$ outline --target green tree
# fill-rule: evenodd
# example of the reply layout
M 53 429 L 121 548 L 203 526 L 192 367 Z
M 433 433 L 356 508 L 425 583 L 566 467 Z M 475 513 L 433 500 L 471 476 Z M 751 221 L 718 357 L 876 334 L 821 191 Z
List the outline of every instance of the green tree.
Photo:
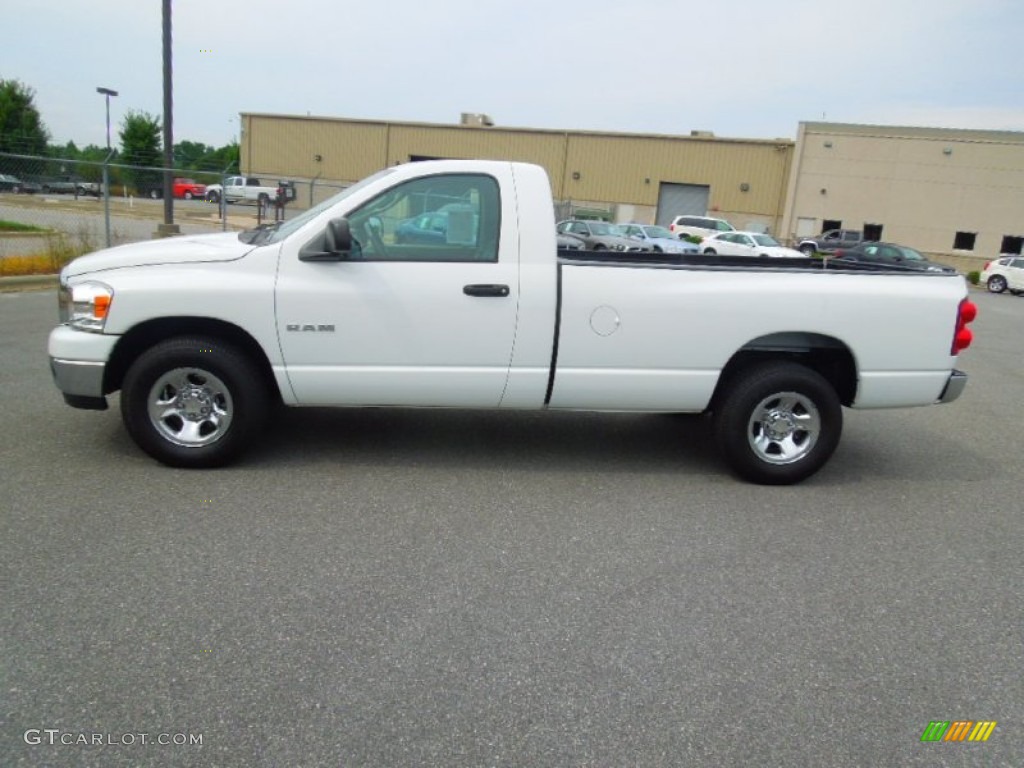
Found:
M 34 103 L 34 91 L 17 80 L 0 80 L 0 152 L 37 155 L 45 155 L 48 147 L 49 134 Z M 0 164 L 5 161 L 0 157 Z
M 239 167 L 240 153 L 240 148 L 238 142 L 233 142 L 210 152 L 206 159 L 206 167 L 213 171 L 222 172 L 226 170 L 231 171 L 237 171 Z
M 143 111 L 130 110 L 124 117 L 119 134 L 121 140 L 123 161 L 130 164 L 153 167 L 162 167 L 162 145 L 161 138 L 162 126 L 160 118 Z
M 137 169 L 126 173 L 127 180 L 134 182 L 137 193 L 145 195 L 155 189 L 162 189 L 162 175 L 160 171 L 150 169 L 162 167 L 162 147 L 161 136 L 162 128 L 160 118 L 143 111 L 130 110 L 124 117 L 119 134 L 122 147 L 121 159 L 124 163 L 145 167 L 145 169 Z
M 185 140 L 174 145 L 174 168 L 193 170 L 202 170 L 204 157 L 214 149 L 208 146 L 203 143 Z

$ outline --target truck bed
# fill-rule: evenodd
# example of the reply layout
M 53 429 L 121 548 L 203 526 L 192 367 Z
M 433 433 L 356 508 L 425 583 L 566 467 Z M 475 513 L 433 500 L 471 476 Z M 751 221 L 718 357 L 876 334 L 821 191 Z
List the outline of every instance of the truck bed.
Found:
M 827 259 L 811 257 L 773 258 L 754 258 L 739 256 L 665 254 L 652 252 L 624 253 L 612 251 L 588 251 L 568 249 L 558 249 L 558 260 L 560 264 L 616 266 L 627 267 L 670 267 L 682 269 L 709 270 L 717 269 L 773 272 L 784 271 L 856 273 L 868 273 L 949 277 L 952 273 L 927 272 L 891 264 L 870 263 L 837 259 Z

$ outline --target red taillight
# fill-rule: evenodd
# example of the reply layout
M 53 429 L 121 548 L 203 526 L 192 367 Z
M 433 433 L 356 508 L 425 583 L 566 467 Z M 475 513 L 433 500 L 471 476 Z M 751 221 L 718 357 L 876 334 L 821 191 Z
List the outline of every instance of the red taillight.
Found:
M 977 308 L 975 304 L 967 299 L 963 299 L 959 304 L 957 322 L 951 349 L 951 354 L 956 355 L 965 349 L 969 347 L 973 340 L 973 334 L 971 330 L 966 327 L 969 323 L 973 322 L 977 316 Z

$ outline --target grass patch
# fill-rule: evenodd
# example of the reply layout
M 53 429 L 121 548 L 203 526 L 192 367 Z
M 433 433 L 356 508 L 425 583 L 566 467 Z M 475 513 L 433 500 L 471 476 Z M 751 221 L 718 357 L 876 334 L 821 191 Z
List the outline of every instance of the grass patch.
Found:
M 46 232 L 47 230 L 31 225 L 15 222 L 0 219 L 0 232 L 13 232 L 17 233 L 24 232 Z
M 39 252 L 30 254 L 0 258 L 0 277 L 35 275 L 56 274 L 68 263 L 79 256 L 97 249 L 95 239 L 88 230 L 83 229 L 74 237 L 67 233 L 49 230 L 41 230 L 46 233 Z

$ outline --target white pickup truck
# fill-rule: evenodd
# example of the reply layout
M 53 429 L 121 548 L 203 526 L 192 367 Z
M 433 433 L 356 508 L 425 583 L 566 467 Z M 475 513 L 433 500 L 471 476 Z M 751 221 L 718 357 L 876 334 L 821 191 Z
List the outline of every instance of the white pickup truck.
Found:
M 115 247 L 76 259 L 60 273 L 60 324 L 50 335 L 48 347 L 53 377 L 69 406 L 106 409 L 106 396 L 119 390 L 123 423 L 140 448 L 168 466 L 197 467 L 224 465 L 255 443 L 275 401 L 291 406 L 385 406 L 711 413 L 717 445 L 736 474 L 758 483 L 783 484 L 803 480 L 824 465 L 840 440 L 843 408 L 887 408 L 949 402 L 960 396 L 967 376 L 954 368 L 958 353 L 970 343 L 974 308 L 961 275 L 912 273 L 816 260 L 557 252 L 551 191 L 544 169 L 528 164 L 488 161 L 429 161 L 388 168 L 289 221 L 247 232 L 176 238 Z
M 280 185 L 269 186 L 263 184 L 259 178 L 240 176 L 231 176 L 224 179 L 224 183 L 207 185 L 205 195 L 207 200 L 211 202 L 218 202 L 223 198 L 227 203 L 246 202 L 257 203 L 266 205 L 275 199 Z

